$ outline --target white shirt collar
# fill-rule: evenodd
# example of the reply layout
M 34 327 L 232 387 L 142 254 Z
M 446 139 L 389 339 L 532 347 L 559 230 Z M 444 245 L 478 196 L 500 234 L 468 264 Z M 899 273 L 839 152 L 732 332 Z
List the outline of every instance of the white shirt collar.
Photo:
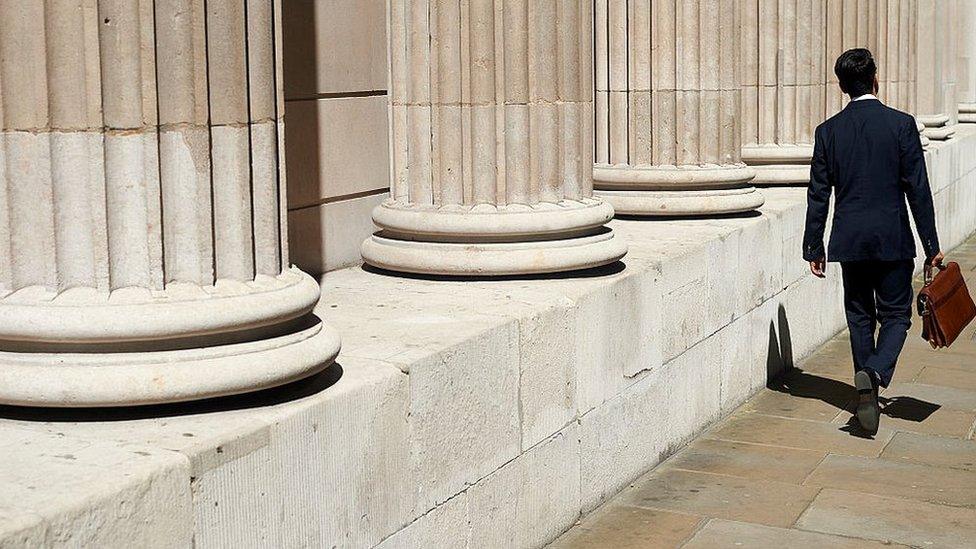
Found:
M 869 100 L 874 99 L 872 100 L 877 100 L 876 96 L 872 94 L 865 94 L 852 99 L 852 101 Z

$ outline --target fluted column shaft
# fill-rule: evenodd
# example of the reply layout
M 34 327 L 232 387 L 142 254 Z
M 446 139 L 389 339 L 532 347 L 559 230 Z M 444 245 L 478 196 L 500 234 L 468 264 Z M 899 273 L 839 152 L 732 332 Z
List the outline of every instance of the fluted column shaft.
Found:
M 958 121 L 958 107 L 955 90 L 956 40 L 956 9 L 957 5 L 955 0 L 917 0 L 917 53 L 916 94 L 917 118 L 925 127 L 925 135 L 932 140 L 944 140 L 950 138 L 954 132 L 951 126 Z
M 736 0 L 638 0 L 627 2 L 599 0 L 595 4 L 596 47 L 595 58 L 596 121 L 594 180 L 598 196 L 604 197 L 620 213 L 655 216 L 720 214 L 753 210 L 763 204 L 763 199 L 749 183 L 755 172 L 740 161 L 739 19 Z
M 339 339 L 308 315 L 319 296 L 316 281 L 288 265 L 284 215 L 281 83 L 277 3 L 270 0 L 51 0 L 5 4 L 0 23 L 0 322 L 0 403 L 56 406 L 95 406 L 188 400 L 261 389 L 314 373 L 334 358 Z
M 550 272 L 592 267 L 618 260 L 626 248 L 604 225 L 613 215 L 612 207 L 592 196 L 591 3 L 587 0 L 473 0 L 466 2 L 443 0 L 392 0 L 389 5 L 391 82 L 392 198 L 375 209 L 372 218 L 381 231 L 363 243 L 363 258 L 373 266 L 405 272 L 454 275 L 499 275 Z
M 970 1 L 960 1 L 958 5 L 958 17 L 956 21 L 956 30 L 958 38 L 958 67 L 957 71 L 958 83 L 957 91 L 958 97 L 959 122 L 968 123 L 976 123 L 976 30 L 976 2 Z
M 788 184 L 806 184 L 809 179 L 809 165 L 812 154 L 815 127 L 824 119 L 826 85 L 824 20 L 827 0 L 746 0 L 742 2 L 744 19 L 742 44 L 743 72 L 743 116 L 742 155 L 745 162 L 756 169 L 756 184 L 765 185 Z
M 849 99 L 840 89 L 833 65 L 838 56 L 846 50 L 854 48 L 867 48 L 872 52 L 878 65 L 879 99 L 892 107 L 911 114 L 916 113 L 917 39 L 917 0 L 827 0 L 826 23 L 826 49 L 825 70 L 827 74 L 826 116 L 830 116 L 843 109 Z M 925 126 L 917 121 L 923 146 L 927 146 L 928 140 L 924 133 Z
M 889 106 L 911 114 L 916 113 L 916 90 L 917 36 L 915 31 L 917 10 L 916 0 L 878 0 L 877 17 L 877 42 L 873 51 L 879 66 L 879 97 Z

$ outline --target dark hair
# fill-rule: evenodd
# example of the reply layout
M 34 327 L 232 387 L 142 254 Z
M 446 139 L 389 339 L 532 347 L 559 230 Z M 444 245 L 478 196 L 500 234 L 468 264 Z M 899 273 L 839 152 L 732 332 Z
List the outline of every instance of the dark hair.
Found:
M 853 98 L 874 92 L 874 84 L 877 68 L 873 55 L 867 48 L 855 48 L 846 51 L 837 58 L 834 68 L 834 72 L 838 78 L 841 89 Z

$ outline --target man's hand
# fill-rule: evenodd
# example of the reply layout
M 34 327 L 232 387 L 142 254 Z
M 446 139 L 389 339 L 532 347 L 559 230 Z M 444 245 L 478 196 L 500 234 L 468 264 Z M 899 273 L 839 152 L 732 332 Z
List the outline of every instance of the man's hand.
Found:
M 944 253 L 940 252 L 933 257 L 927 259 L 924 266 L 924 276 L 926 281 L 931 280 L 932 278 L 934 268 L 942 264 L 944 260 Z
M 824 258 L 820 258 L 822 259 L 808 262 L 810 263 L 810 269 L 812 274 L 819 278 L 825 278 L 825 268 L 826 262 Z

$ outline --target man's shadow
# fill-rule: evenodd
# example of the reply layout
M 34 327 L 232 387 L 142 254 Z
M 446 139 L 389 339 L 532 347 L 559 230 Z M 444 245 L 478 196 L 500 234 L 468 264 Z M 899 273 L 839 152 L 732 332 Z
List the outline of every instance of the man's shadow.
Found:
M 873 438 L 870 434 L 863 430 L 853 416 L 856 406 L 856 392 L 853 385 L 805 371 L 793 364 L 793 351 L 788 316 L 784 306 L 779 306 L 777 322 L 770 321 L 769 330 L 769 344 L 767 356 L 767 388 L 799 398 L 817 399 L 834 407 L 852 414 L 849 422 L 840 429 L 860 438 Z M 915 422 L 922 422 L 942 407 L 937 404 L 906 396 L 885 397 L 881 396 L 878 401 L 881 406 L 881 413 L 887 417 Z M 806 361 L 817 361 L 817 355 L 815 354 Z M 853 366 L 851 372 L 853 377 Z

